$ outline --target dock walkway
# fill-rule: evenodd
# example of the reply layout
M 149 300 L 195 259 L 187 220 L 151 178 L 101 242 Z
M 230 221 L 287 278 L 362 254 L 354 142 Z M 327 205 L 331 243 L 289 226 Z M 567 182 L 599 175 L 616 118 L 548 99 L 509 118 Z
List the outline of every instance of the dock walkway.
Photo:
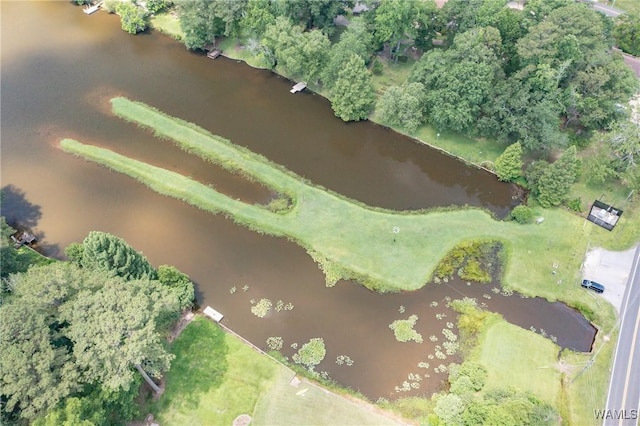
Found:
M 293 87 L 290 91 L 290 93 L 295 93 L 303 90 L 307 87 L 307 83 L 305 82 L 300 82 L 293 86 Z

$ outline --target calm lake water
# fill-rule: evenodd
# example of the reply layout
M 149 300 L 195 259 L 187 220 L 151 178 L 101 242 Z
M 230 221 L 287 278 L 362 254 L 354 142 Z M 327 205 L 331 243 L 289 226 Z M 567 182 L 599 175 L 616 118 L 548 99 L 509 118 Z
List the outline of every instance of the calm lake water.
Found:
M 322 336 L 327 346 L 327 358 L 317 367 L 340 383 L 359 390 L 371 398 L 427 394 L 437 390 L 446 374 L 434 371 L 438 365 L 455 361 L 456 357 L 436 358 L 437 345 L 445 341 L 443 331 L 456 315 L 445 306 L 448 298 L 474 297 L 515 324 L 543 329 L 563 346 L 589 351 L 595 331 L 579 314 L 561 304 L 494 294 L 489 286 L 453 282 L 428 286 L 417 292 L 379 295 L 351 282 L 339 282 L 335 288 L 325 287 L 323 274 L 303 249 L 285 240 L 259 235 L 178 201 L 157 195 L 129 178 L 60 152 L 55 146 L 64 136 L 99 145 L 188 175 L 247 202 L 266 203 L 274 194 L 187 154 L 108 113 L 104 101 L 115 95 L 124 95 L 201 126 L 261 154 L 316 183 L 371 205 L 403 210 L 466 204 L 488 209 L 503 218 L 518 201 L 518 188 L 497 181 L 495 177 L 372 123 L 345 123 L 334 117 L 328 101 L 311 93 L 289 94 L 290 81 L 224 58 L 213 61 L 160 34 L 127 35 L 119 27 L 118 17 L 101 12 L 88 16 L 68 2 L 1 2 L 2 30 L 1 120 L 3 213 L 11 223 L 34 228 L 46 253 L 61 258 L 68 243 L 81 241 L 93 229 L 121 236 L 156 265 L 171 264 L 188 273 L 197 284 L 199 302 L 223 312 L 227 326 L 264 349 L 269 336 L 283 336 L 285 356 L 296 352 L 291 346 Z M 425 339 L 423 344 L 397 342 L 388 326 L 394 320 L 407 318 L 413 313 L 420 317 L 415 327 Z M 250 313 L 251 302 L 264 298 L 293 304 L 294 309 L 271 313 L 263 320 Z M 423 377 L 409 392 L 395 392 L 411 373 Z M 342 354 L 355 361 L 352 366 L 339 365 L 334 361 Z M 419 362 L 429 362 L 429 368 L 418 368 Z

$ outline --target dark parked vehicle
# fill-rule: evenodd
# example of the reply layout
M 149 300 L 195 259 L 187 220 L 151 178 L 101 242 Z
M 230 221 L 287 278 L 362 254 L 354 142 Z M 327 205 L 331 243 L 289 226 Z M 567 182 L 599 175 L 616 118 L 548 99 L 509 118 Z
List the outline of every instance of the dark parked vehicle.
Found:
M 581 285 L 585 288 L 590 289 L 598 293 L 603 293 L 605 289 L 605 287 L 601 284 L 594 281 L 588 280 L 583 280 Z

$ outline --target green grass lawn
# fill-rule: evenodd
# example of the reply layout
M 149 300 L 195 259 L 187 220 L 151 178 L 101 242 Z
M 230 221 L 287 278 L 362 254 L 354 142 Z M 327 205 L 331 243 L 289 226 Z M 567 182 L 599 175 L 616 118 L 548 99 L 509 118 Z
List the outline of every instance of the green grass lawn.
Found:
M 593 299 L 586 297 L 577 284 L 579 279 L 579 267 L 588 243 L 594 235 L 606 234 L 601 239 L 615 238 L 617 230 L 610 233 L 585 222 L 580 217 L 559 209 L 540 210 L 535 213 L 546 218 L 541 225 L 525 225 L 494 220 L 487 212 L 477 209 L 404 213 L 369 207 L 304 181 L 300 177 L 248 150 L 237 146 L 194 125 L 166 115 L 146 105 L 121 98 L 113 98 L 112 103 L 114 114 L 151 129 L 162 138 L 171 140 L 184 149 L 233 171 L 239 171 L 275 190 L 288 195 L 293 202 L 292 208 L 284 214 L 272 213 L 261 206 L 245 204 L 179 174 L 128 158 L 111 151 L 70 140 L 63 140 L 60 144 L 64 150 L 104 165 L 134 178 L 162 194 L 177 198 L 210 212 L 225 214 L 237 222 L 254 230 L 291 239 L 306 249 L 322 267 L 330 282 L 341 278 L 354 279 L 371 288 L 382 290 L 413 290 L 425 285 L 440 259 L 458 243 L 471 239 L 498 239 L 504 242 L 509 253 L 504 280 L 505 284 L 528 295 L 538 295 L 554 300 L 577 301 L 595 307 Z
M 546 338 L 500 319 L 495 318 L 488 326 L 479 337 L 479 344 L 476 352 L 472 356 L 473 360 L 482 364 L 488 371 L 487 381 L 483 393 L 492 389 L 505 389 L 513 387 L 519 390 L 530 392 L 553 406 L 558 407 L 561 388 L 561 374 L 558 368 L 558 357 L 559 347 Z
M 151 27 L 179 41 L 184 39 L 184 33 L 181 28 L 179 20 L 175 14 L 171 12 L 164 12 L 153 15 L 150 19 L 150 23 Z
M 372 83 L 375 92 L 379 97 L 390 86 L 399 86 L 406 82 L 411 72 L 411 69 L 416 61 L 410 58 L 403 62 L 398 62 L 397 64 L 392 60 L 380 57 L 376 58 L 383 64 L 383 70 L 381 74 L 373 74 Z
M 564 357 L 564 361 L 571 367 L 567 382 L 567 391 L 569 403 L 570 424 L 581 425 L 601 425 L 603 420 L 597 421 L 593 411 L 605 408 L 609 383 L 611 376 L 611 367 L 617 339 L 615 335 L 606 340 L 599 336 L 594 348 L 595 360 L 591 365 L 588 364 L 593 354 L 571 353 Z
M 299 387 L 294 387 L 289 384 L 291 377 L 290 370 L 282 368 L 273 386 L 262 394 L 255 408 L 254 415 L 254 424 L 259 425 L 291 425 L 302 424 L 325 425 L 393 425 L 401 423 L 394 420 L 375 406 L 349 396 L 343 397 L 311 384 L 303 380 Z
M 254 350 L 204 317 L 197 317 L 183 331 L 171 347 L 171 352 L 176 356 L 165 378 L 165 393 L 148 408 L 162 425 L 230 425 L 239 414 L 247 414 L 255 418 L 252 424 L 259 425 L 311 424 L 318 425 L 345 424 L 378 425 L 397 424 L 369 404 L 358 400 L 344 398 L 303 381 L 297 388 L 290 386 L 289 381 L 294 375 L 293 371 Z M 302 395 L 296 394 L 303 389 L 309 389 Z

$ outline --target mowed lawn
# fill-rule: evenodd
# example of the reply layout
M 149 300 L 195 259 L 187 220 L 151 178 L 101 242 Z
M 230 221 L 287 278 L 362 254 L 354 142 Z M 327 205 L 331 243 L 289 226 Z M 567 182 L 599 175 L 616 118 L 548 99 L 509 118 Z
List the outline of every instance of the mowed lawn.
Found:
M 558 407 L 561 389 L 561 374 L 558 368 L 558 358 L 559 347 L 546 338 L 500 319 L 496 319 L 482 332 L 477 351 L 471 358 L 482 364 L 488 371 L 487 381 L 483 391 L 488 391 L 492 389 L 505 389 L 512 387 L 522 391 L 528 391 L 555 407 Z
M 254 350 L 204 317 L 197 317 L 183 331 L 173 344 L 170 351 L 176 356 L 167 375 L 165 393 L 149 408 L 161 425 L 230 425 L 237 416 L 245 413 L 255 418 L 251 425 L 294 425 L 309 424 L 320 425 L 345 424 L 378 425 L 397 424 L 365 402 L 344 398 L 303 381 L 297 388 L 288 385 L 295 372 Z M 303 389 L 309 389 L 302 395 L 296 394 Z
M 292 375 L 285 368 L 272 387 L 261 395 L 254 412 L 254 424 L 259 425 L 379 425 L 397 425 L 402 424 L 374 405 L 361 400 L 357 400 L 350 396 L 341 396 L 309 383 L 305 379 L 295 388 L 288 383 Z

